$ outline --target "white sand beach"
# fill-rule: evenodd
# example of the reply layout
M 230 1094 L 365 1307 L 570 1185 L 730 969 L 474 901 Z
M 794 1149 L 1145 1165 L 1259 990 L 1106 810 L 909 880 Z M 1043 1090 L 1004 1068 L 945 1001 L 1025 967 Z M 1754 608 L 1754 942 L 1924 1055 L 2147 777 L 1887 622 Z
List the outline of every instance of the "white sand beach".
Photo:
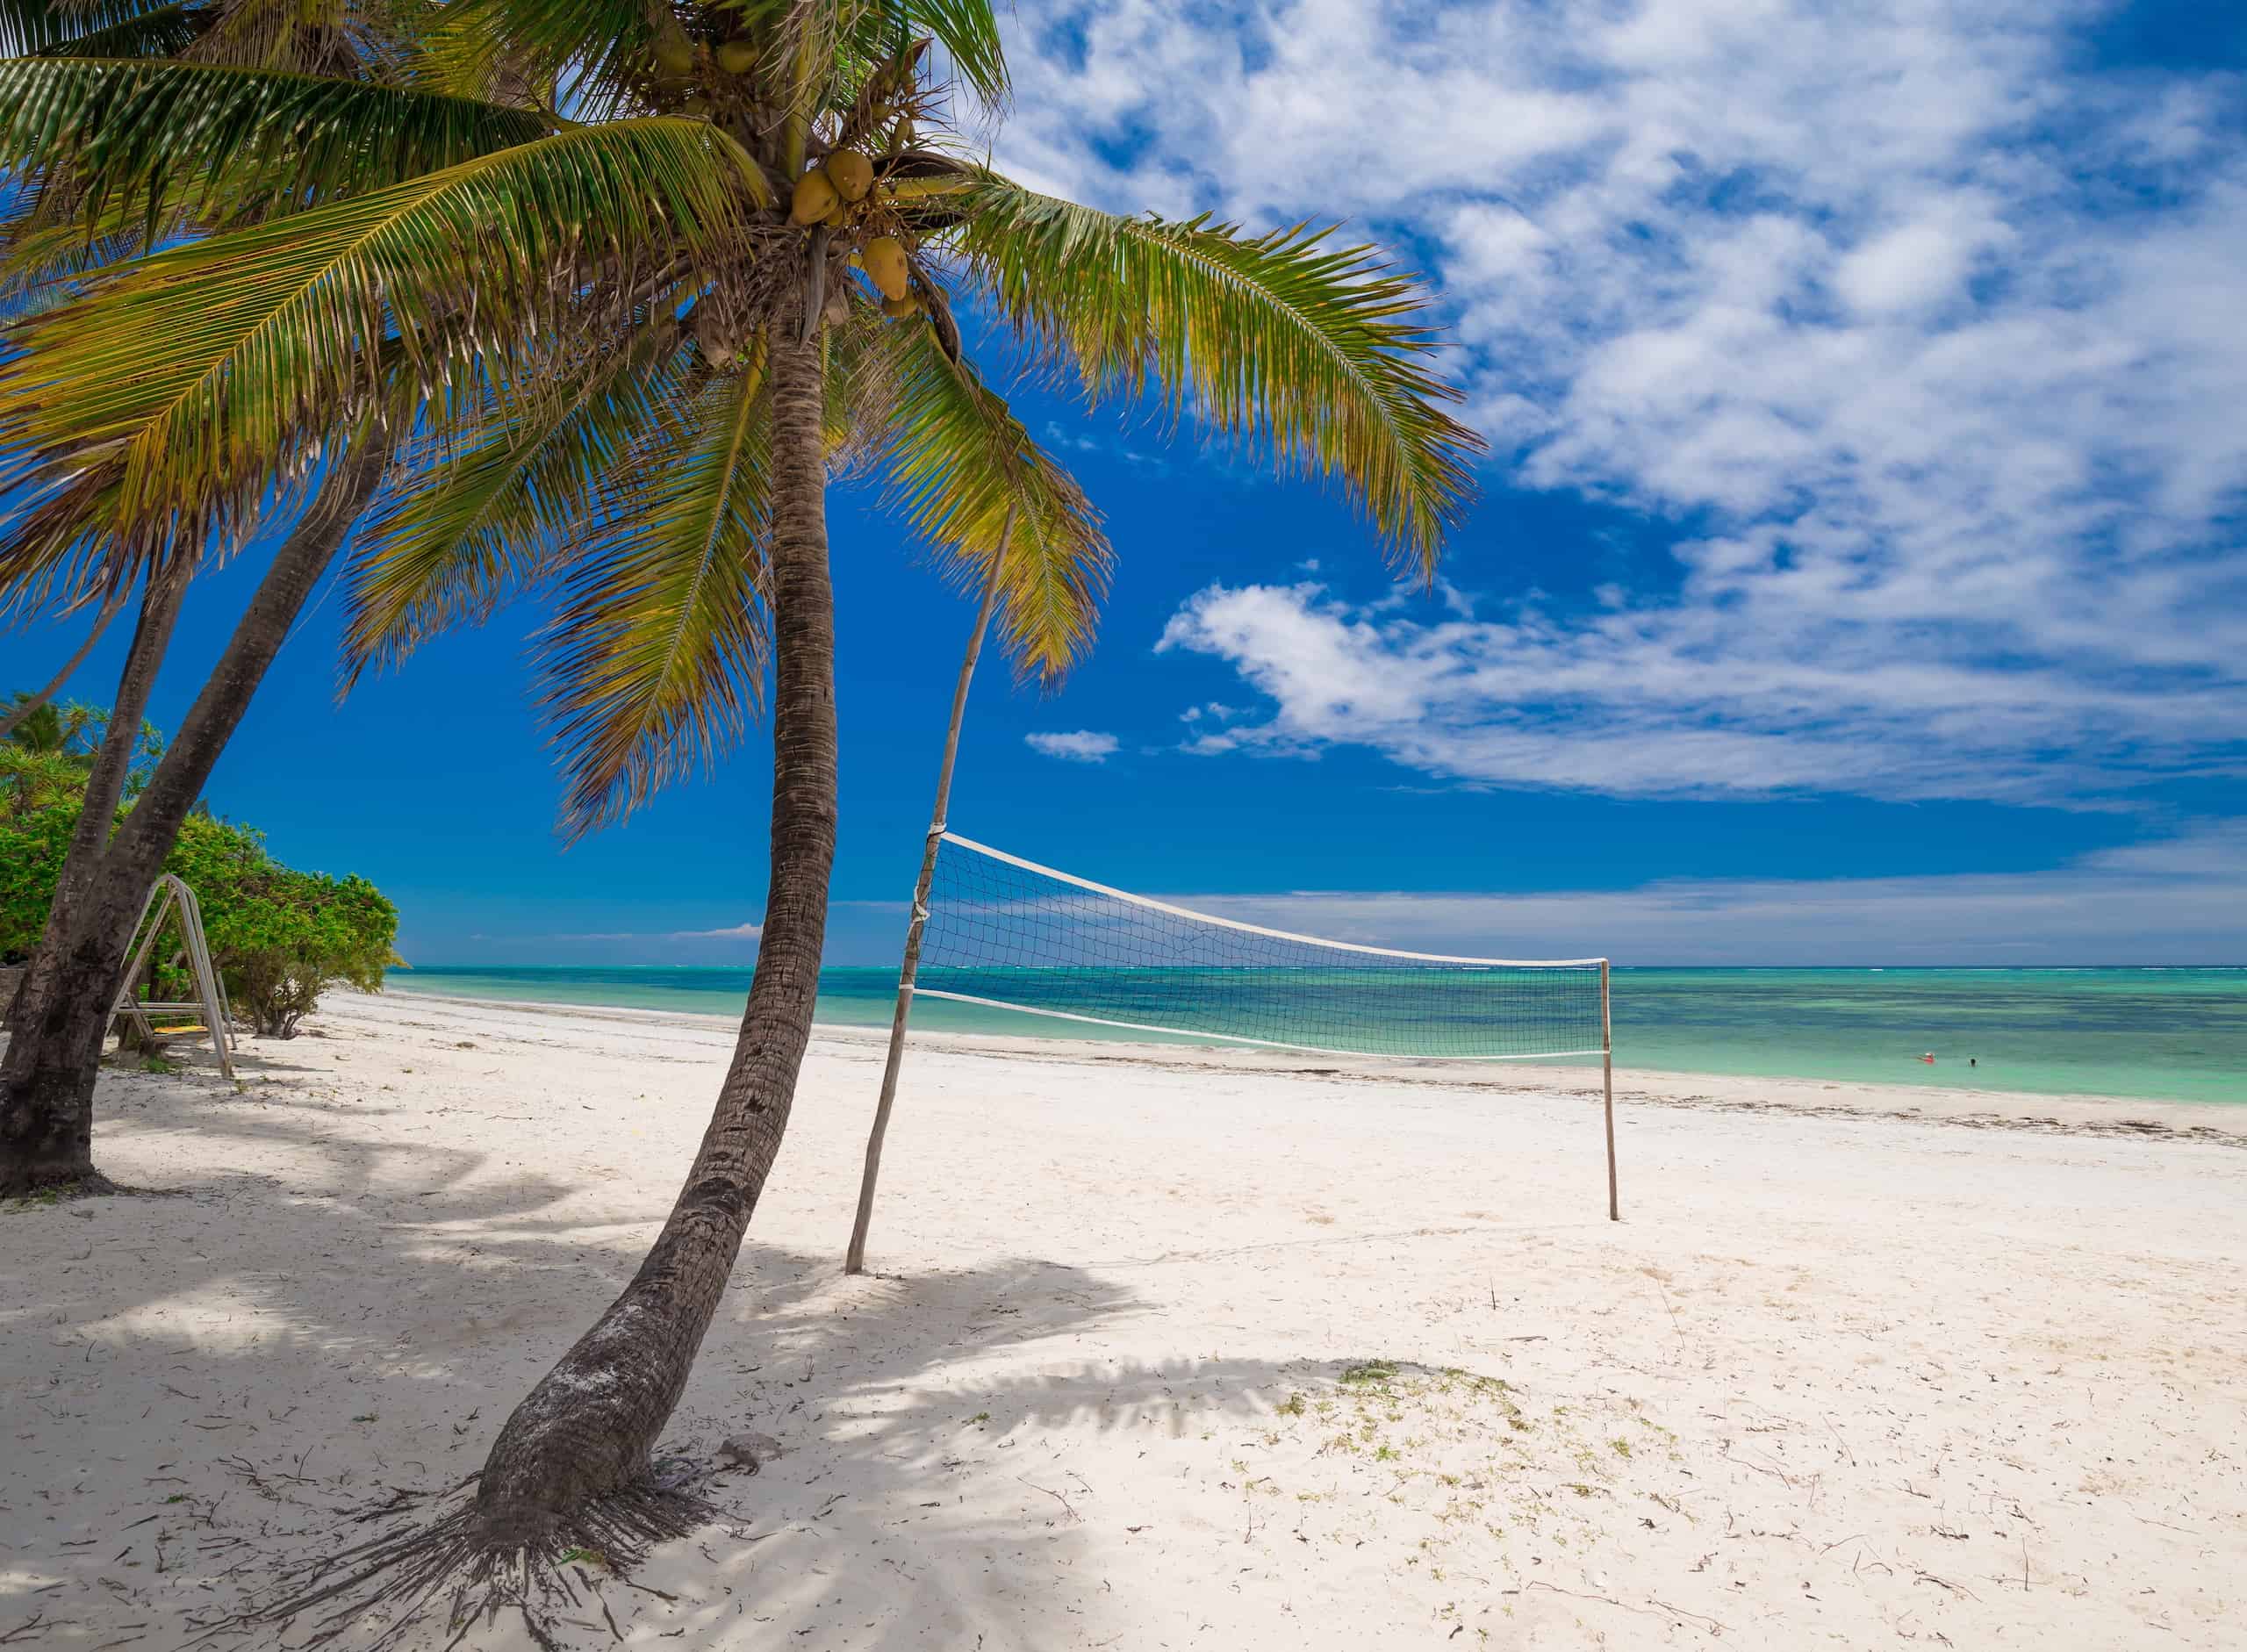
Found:
M 839 1271 L 881 1052 L 872 1035 L 828 1031 L 815 1040 L 784 1152 L 667 1444 L 732 1519 L 658 1553 L 628 1584 L 588 1565 L 572 1645 L 660 1648 L 2236 1648 L 2247 1643 L 2247 1110 L 1619 1074 L 1623 1223 L 1605 1221 L 1595 1071 L 1505 1074 L 1123 1046 L 919 1040 L 907 1066 L 866 1279 Z M 504 1413 L 628 1277 L 676 1191 L 732 1040 L 728 1024 L 691 1016 L 338 995 L 296 1041 L 247 1045 L 240 1095 L 209 1068 L 104 1077 L 97 1157 L 115 1178 L 172 1195 L 0 1211 L 0 1646 L 179 1648 L 255 1598 L 275 1566 L 363 1539 L 368 1507 L 455 1484 L 475 1468 Z M 721 1440 L 771 1434 L 786 1451 L 756 1475 L 720 1464 Z M 224 1633 L 209 1645 L 302 1645 L 304 1622 Z M 473 1644 L 528 1645 L 508 1624 Z

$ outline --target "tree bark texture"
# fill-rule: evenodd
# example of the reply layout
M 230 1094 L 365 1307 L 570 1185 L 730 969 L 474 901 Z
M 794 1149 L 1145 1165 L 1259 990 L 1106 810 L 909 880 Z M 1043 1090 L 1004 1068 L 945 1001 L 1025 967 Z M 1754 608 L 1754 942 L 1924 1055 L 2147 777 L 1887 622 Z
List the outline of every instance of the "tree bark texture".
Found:
M 299 613 L 381 481 L 393 440 L 388 434 L 369 433 L 339 462 L 277 551 L 221 657 L 135 805 L 104 849 L 100 844 L 125 777 L 121 764 L 109 781 L 112 745 L 136 738 L 163 641 L 149 629 L 158 595 L 150 593 L 74 843 L 47 926 L 18 991 L 9 1046 L 0 1063 L 0 1196 L 93 1177 L 91 1102 L 111 1008 L 131 945 L 133 923 L 186 817 Z M 111 788 L 98 815 L 97 787 Z M 162 632 L 176 612 L 176 591 Z
M 102 743 L 88 776 L 83 801 L 50 909 L 49 925 L 67 918 L 89 884 L 106 851 L 154 687 L 191 576 L 191 567 L 183 559 L 151 574 Z
M 837 821 L 837 744 L 833 670 L 834 621 L 825 521 L 821 343 L 802 342 L 790 316 L 772 327 L 773 494 L 769 568 L 775 678 L 772 704 L 774 745 L 769 892 L 758 956 L 735 1053 L 699 1152 L 665 1225 L 630 1284 L 507 1419 L 481 1473 L 474 1512 L 479 1541 L 492 1550 L 536 1550 L 600 1529 L 587 1524 L 603 1500 L 644 1491 L 650 1484 L 650 1453 L 678 1402 L 731 1273 L 745 1230 L 781 1143 L 813 1018 Z

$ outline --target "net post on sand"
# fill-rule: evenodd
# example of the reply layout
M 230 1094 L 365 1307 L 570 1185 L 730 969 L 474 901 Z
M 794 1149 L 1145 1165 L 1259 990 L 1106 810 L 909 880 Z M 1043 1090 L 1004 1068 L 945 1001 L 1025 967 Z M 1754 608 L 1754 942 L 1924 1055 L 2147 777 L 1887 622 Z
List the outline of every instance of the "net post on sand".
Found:
M 1431 954 L 1299 935 L 1123 891 L 1009 853 L 947 830 L 933 825 L 915 896 L 889 1053 L 846 1268 L 860 1272 L 882 1138 L 893 1104 L 906 1024 L 914 998 L 931 998 L 1088 1024 L 1314 1054 L 1485 1062 L 1601 1057 L 1610 1219 L 1619 1219 L 1613 1138 L 1610 973 L 1606 959 L 1516 959 Z

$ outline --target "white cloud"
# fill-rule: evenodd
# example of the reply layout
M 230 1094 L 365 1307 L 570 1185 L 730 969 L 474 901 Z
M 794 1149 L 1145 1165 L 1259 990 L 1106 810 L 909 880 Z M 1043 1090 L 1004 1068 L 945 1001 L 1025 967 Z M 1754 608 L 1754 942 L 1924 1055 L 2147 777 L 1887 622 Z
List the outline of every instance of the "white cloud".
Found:
M 1418 622 L 1385 602 L 1354 607 L 1304 585 L 1204 588 L 1173 615 L 1158 646 L 1222 657 L 1271 702 L 1265 716 L 1216 728 L 1197 721 L 1184 749 L 1203 756 L 1243 751 L 1303 757 L 1337 743 L 1367 747 L 1418 771 L 1472 783 L 1556 787 L 1623 795 L 1701 795 L 1837 791 L 1892 798 L 1966 797 L 2097 806 L 2148 779 L 2206 770 L 2226 752 L 2236 763 L 2247 698 L 2238 683 L 2208 684 L 2193 669 L 2069 670 L 2048 661 L 2018 660 L 2000 672 L 1958 664 L 1938 643 L 1902 642 L 1886 627 L 1806 615 L 1791 628 L 1761 629 L 1746 617 L 1681 610 L 1606 613 L 1564 626 L 1525 607 L 1506 620 Z M 2048 755 L 2063 747 L 2071 754 L 2064 772 Z
M 1894 794 L 2050 795 L 2237 758 L 2247 657 L 2247 574 L 2236 525 L 2247 479 L 2247 330 L 2236 320 L 2247 244 L 2247 90 L 2236 75 L 2098 76 L 2074 35 L 2105 8 L 2088 0 L 1877 0 L 1830 6 L 1803 0 L 1513 0 L 1442 9 L 1297 0 L 1238 15 L 1143 0 L 1080 0 L 1016 30 L 1020 119 L 1002 134 L 1001 162 L 1113 206 L 1221 211 L 1260 225 L 1339 212 L 1424 250 L 1441 282 L 1474 416 L 1510 456 L 1511 478 L 1695 521 L 1674 563 L 1604 581 L 1600 612 L 1529 614 L 1421 632 L 1296 599 L 1295 616 L 1198 607 L 1176 643 L 1227 655 L 1280 702 L 1267 743 L 1296 750 L 1362 736 L 1436 772 L 1629 790 L 1813 786 Z M 1317 680 L 1320 659 L 1353 670 L 1346 692 Z M 1439 722 L 1416 744 L 1403 722 L 1419 706 Z
M 1067 760 L 1100 764 L 1119 749 L 1118 737 L 1109 733 L 1081 730 L 1071 732 L 1034 732 L 1025 735 L 1026 744 L 1047 756 Z
M 1705 880 L 1662 881 L 1627 890 L 1530 894 L 1302 893 L 1259 897 L 1185 894 L 1168 897 L 1195 910 L 1335 939 L 1473 956 L 1564 958 L 1607 954 L 1624 965 L 1862 965 L 1872 959 L 1924 964 L 2237 963 L 2240 912 L 2247 909 L 2247 830 L 2233 823 L 2144 847 L 2095 854 L 2068 866 L 2040 873 L 1807 880 Z
M 754 941 L 761 937 L 762 923 L 756 922 L 745 922 L 734 925 L 707 929 L 680 930 L 669 931 L 599 932 L 557 935 L 547 938 L 560 941 L 599 941 L 610 942 L 679 941 L 705 939 Z

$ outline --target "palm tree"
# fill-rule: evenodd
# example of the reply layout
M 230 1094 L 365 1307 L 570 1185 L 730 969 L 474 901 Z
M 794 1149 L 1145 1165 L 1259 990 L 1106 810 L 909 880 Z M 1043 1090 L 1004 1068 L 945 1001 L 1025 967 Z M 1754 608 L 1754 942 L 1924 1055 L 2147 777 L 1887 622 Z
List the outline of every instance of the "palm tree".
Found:
M 372 94 L 257 70 L 197 91 L 208 126 L 239 133 L 243 159 L 205 169 L 143 144 L 90 192 L 103 211 L 238 186 L 238 172 L 295 167 L 309 206 L 163 253 L 25 327 L 24 355 L 0 373 L 0 447 L 33 455 L 34 477 L 101 493 L 117 521 L 217 528 L 350 420 L 416 395 L 412 462 L 377 508 L 355 569 L 347 672 L 400 658 L 425 636 L 549 580 L 564 596 L 542 655 L 571 830 L 603 822 L 730 738 L 757 704 L 768 664 L 774 746 L 770 883 L 758 959 L 734 1057 L 680 1197 L 635 1278 L 506 1419 L 468 1505 L 430 1531 L 375 1549 L 327 1595 L 398 1565 L 430 1588 L 456 1569 L 516 1589 L 572 1546 L 623 1556 L 692 1517 L 651 1481 L 650 1451 L 681 1392 L 783 1135 L 813 1013 L 835 837 L 837 751 L 824 491 L 839 470 L 870 467 L 964 583 L 995 582 L 1002 636 L 1026 672 L 1059 673 L 1088 645 L 1108 556 L 1095 514 L 967 360 L 954 305 L 966 303 L 1019 362 L 1073 377 L 1091 402 L 1135 398 L 1352 495 L 1405 568 L 1426 574 L 1469 489 L 1474 435 L 1449 417 L 1416 282 L 1305 226 L 1254 236 L 1217 221 L 1119 217 L 1030 190 L 981 162 L 954 136 L 953 96 L 1002 106 L 1006 67 L 985 0 L 736 0 L 724 7 L 622 0 L 464 0 L 420 13 L 413 68 Z M 132 76 L 137 98 L 181 97 L 190 68 L 86 66 L 89 81 Z M 385 182 L 408 171 L 400 126 L 478 150 Z M 286 108 L 286 154 L 255 111 Z
M 206 410 L 179 404 L 156 420 L 105 423 L 102 392 L 134 378 L 145 341 L 112 314 L 87 365 L 112 382 L 50 383 L 40 355 L 17 359 L 0 421 L 11 435 L 44 430 L 0 463 L 8 519 L 0 554 L 0 619 L 100 605 L 97 635 L 140 587 L 140 615 L 44 932 L 11 1015 L 13 1036 L 0 1067 L 0 1192 L 60 1183 L 101 1189 L 91 1155 L 91 1096 L 111 1002 L 140 901 L 279 647 L 381 479 L 408 389 L 378 348 L 305 446 L 227 456 L 232 467 L 213 492 Z M 19 0 L 0 17 L 0 40 L 32 54 L 0 66 L 0 158 L 15 186 L 0 224 L 0 305 L 26 338 L 77 323 L 81 291 L 120 292 L 125 275 L 166 269 L 145 255 L 165 244 L 259 225 L 546 131 L 539 114 L 401 95 L 398 86 L 430 74 L 414 39 L 351 4 L 276 6 L 271 0 L 111 0 L 83 4 Z M 111 836 L 118 802 L 132 792 L 136 734 L 190 577 L 263 528 L 294 519 L 219 664 L 125 825 Z M 323 119 L 336 103 L 355 104 L 360 130 L 342 133 Z M 49 391 L 62 397 L 59 424 L 24 419 Z

